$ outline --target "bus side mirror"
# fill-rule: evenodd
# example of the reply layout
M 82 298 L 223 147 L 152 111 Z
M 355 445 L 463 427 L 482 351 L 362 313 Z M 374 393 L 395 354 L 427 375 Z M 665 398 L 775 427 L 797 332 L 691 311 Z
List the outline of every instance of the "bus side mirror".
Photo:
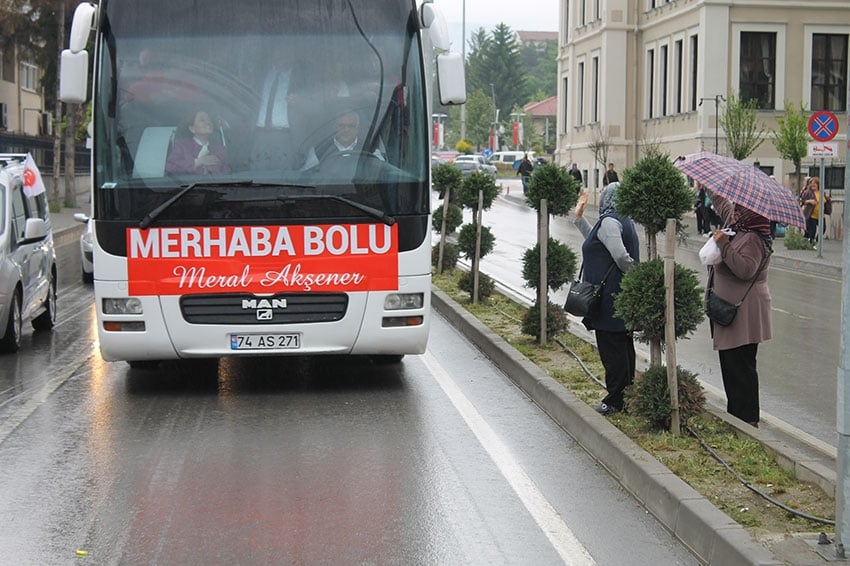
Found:
M 62 50 L 60 61 L 60 87 L 59 97 L 63 102 L 79 104 L 85 102 L 87 93 L 88 69 L 88 52 L 84 50 L 74 53 L 69 49 Z
M 459 53 L 449 52 L 438 55 L 437 60 L 437 71 L 439 96 L 441 104 L 446 105 L 463 104 L 466 100 L 465 75 L 463 59 Z

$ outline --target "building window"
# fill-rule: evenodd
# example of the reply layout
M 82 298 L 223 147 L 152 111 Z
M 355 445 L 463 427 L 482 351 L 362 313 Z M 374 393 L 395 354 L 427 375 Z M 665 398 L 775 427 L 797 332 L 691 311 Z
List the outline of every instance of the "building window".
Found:
M 592 59 L 592 87 L 591 85 L 592 90 L 591 94 L 592 98 L 592 106 L 591 110 L 592 118 L 591 122 L 595 123 L 599 121 L 599 58 L 595 56 Z
M 38 87 L 38 69 L 34 64 L 23 62 L 21 64 L 21 86 L 24 90 L 37 91 Z
M 813 34 L 812 40 L 811 110 L 828 110 L 842 112 L 846 111 L 847 75 L 848 49 L 848 36 L 836 34 Z
M 563 14 L 564 22 L 563 20 L 564 30 L 564 37 L 565 43 L 569 43 L 570 33 L 570 0 L 565 0 L 563 7 Z
M 654 118 L 654 104 L 655 102 L 654 97 L 655 75 L 654 69 L 655 55 L 654 49 L 649 49 L 647 53 L 647 101 L 648 105 L 647 110 L 647 118 Z
M 699 65 L 698 50 L 699 44 L 697 35 L 693 35 L 690 39 L 691 66 L 690 71 L 690 85 L 691 89 L 690 96 L 690 111 L 696 111 L 698 104 L 698 75 Z
M 660 47 L 659 59 L 661 79 L 661 90 L 660 94 L 661 102 L 661 116 L 664 116 L 668 115 L 668 46 L 665 45 Z
M 586 1 L 588 0 L 579 0 L 580 6 L 580 26 L 584 26 L 586 23 Z
M 578 65 L 578 69 L 577 100 L 577 124 L 580 125 L 584 124 L 584 62 L 580 62 Z
M 682 113 L 683 93 L 684 86 L 683 83 L 684 78 L 683 73 L 683 40 L 677 40 L 674 45 L 675 83 L 675 113 L 678 114 Z
M 15 82 L 14 69 L 14 50 L 10 48 L 5 50 L 0 51 L 0 80 L 11 82 Z
M 564 78 L 563 81 L 563 102 L 562 115 L 563 113 L 562 132 L 567 134 L 569 130 L 569 116 L 568 112 L 569 108 L 568 104 L 569 96 L 569 83 L 568 78 Z
M 740 47 L 740 66 L 739 95 L 742 101 L 755 100 L 757 109 L 775 109 L 776 55 L 776 32 L 742 32 Z

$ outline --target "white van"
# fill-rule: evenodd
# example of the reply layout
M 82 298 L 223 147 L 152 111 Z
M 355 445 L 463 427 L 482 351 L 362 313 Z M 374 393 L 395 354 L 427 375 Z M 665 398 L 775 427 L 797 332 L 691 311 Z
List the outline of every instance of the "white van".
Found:
M 490 163 L 494 164 L 502 164 L 511 167 L 517 162 L 522 160 L 523 156 L 527 155 L 530 160 L 534 160 L 534 151 L 504 151 L 494 152 L 489 159 Z

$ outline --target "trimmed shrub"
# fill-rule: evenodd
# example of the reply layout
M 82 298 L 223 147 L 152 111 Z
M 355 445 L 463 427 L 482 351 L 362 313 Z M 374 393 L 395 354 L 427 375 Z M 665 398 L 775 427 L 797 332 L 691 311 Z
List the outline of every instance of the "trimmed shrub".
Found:
M 573 250 L 566 245 L 551 237 L 548 239 L 547 254 L 547 280 L 548 288 L 554 291 L 559 289 L 566 283 L 572 280 L 576 272 L 577 257 Z M 533 248 L 527 249 L 523 256 L 523 270 L 522 274 L 528 288 L 538 289 L 540 278 L 540 247 L 537 243 Z
M 462 206 L 477 212 L 479 190 L 483 191 L 483 210 L 489 209 L 499 193 L 499 189 L 490 175 L 476 172 L 463 177 L 463 181 L 457 191 L 458 203 Z
M 653 428 L 663 430 L 669 428 L 671 421 L 671 406 L 669 389 L 667 383 L 667 368 L 663 366 L 652 366 L 645 373 L 637 376 L 635 383 L 627 388 L 625 392 L 625 406 L 629 413 L 646 419 Z M 704 411 L 705 405 L 705 397 L 704 392 L 695 374 L 677 366 L 677 372 L 679 407 L 680 421 L 685 422 L 694 416 Z
M 488 275 L 479 272 L 479 283 L 478 294 L 479 300 L 485 300 L 490 297 L 495 289 L 495 282 Z M 472 271 L 463 273 L 458 282 L 458 288 L 463 291 L 468 293 L 472 299 L 474 282 Z
M 471 261 L 474 257 L 476 240 L 476 224 L 473 223 L 463 224 L 458 236 L 457 245 L 460 253 L 467 259 Z M 484 257 L 493 250 L 495 242 L 495 238 L 488 226 L 482 226 L 481 235 L 480 257 Z
M 442 163 L 432 169 L 432 190 L 438 192 L 439 198 L 444 199 L 446 188 L 451 187 L 450 202 L 457 202 L 457 192 L 463 181 L 463 176 L 458 167 L 448 163 Z
M 562 307 L 555 304 L 549 301 L 547 308 L 547 335 L 552 335 L 564 332 L 568 326 L 568 318 Z M 521 329 L 522 333 L 533 336 L 538 340 L 540 337 L 540 310 L 538 301 L 536 301 L 528 310 L 522 321 Z
M 443 271 L 451 271 L 456 268 L 459 255 L 459 253 L 456 245 L 446 242 L 443 251 Z M 431 262 L 433 268 L 438 268 L 439 254 L 439 243 L 432 247 Z
M 458 206 L 454 204 L 449 204 L 446 220 L 446 233 L 450 234 L 463 224 L 463 220 L 462 209 Z M 440 206 L 433 211 L 432 220 L 432 229 L 436 232 L 440 232 L 442 228 L 443 208 L 444 207 Z
M 680 219 L 693 208 L 694 193 L 687 185 L 685 177 L 673 164 L 669 157 L 661 153 L 653 152 L 623 171 L 622 180 L 617 190 L 616 203 L 616 210 L 643 226 L 653 235 L 665 230 L 667 218 Z
M 534 209 L 539 211 L 541 199 L 547 198 L 547 210 L 550 215 L 559 216 L 566 216 L 572 207 L 577 203 L 578 197 L 582 189 L 581 184 L 571 176 L 566 168 L 552 163 L 548 163 L 536 167 L 527 191 L 526 198 L 527 204 Z
M 658 341 L 664 343 L 666 306 L 663 259 L 657 259 L 641 263 L 629 270 L 622 278 L 620 292 L 615 296 L 614 305 L 616 314 L 625 321 L 626 327 L 635 333 L 635 338 L 643 342 Z M 703 290 L 699 285 L 695 272 L 676 263 L 674 270 L 674 280 L 675 338 L 684 337 L 695 330 L 704 317 L 703 298 Z

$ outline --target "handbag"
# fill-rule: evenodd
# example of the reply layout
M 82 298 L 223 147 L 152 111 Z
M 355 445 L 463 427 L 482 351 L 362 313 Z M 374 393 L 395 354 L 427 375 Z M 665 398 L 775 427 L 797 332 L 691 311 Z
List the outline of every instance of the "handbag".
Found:
M 579 274 L 579 279 L 571 283 L 564 306 L 564 310 L 568 313 L 577 316 L 583 317 L 591 315 L 596 311 L 600 302 L 602 293 L 602 289 L 608 276 L 615 264 L 612 263 L 601 282 L 597 284 L 581 280 L 581 274 L 583 271 L 583 264 Z
M 828 197 L 826 197 L 826 199 L 824 203 L 824 214 L 827 215 L 831 215 L 832 213 L 832 200 Z
M 699 257 L 702 265 L 706 266 L 715 265 L 721 262 L 722 260 L 721 252 L 713 236 L 710 236 L 702 247 L 699 252 Z

